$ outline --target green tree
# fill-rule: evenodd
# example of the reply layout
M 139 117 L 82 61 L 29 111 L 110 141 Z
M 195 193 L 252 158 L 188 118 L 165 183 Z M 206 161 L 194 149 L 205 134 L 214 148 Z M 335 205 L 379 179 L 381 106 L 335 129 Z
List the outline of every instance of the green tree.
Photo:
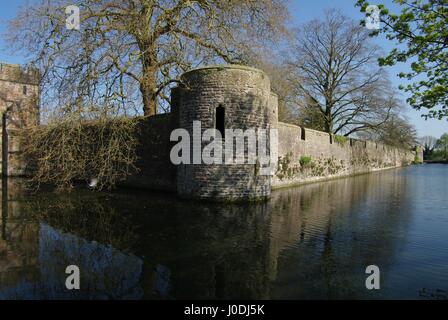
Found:
M 448 133 L 444 133 L 440 138 L 437 143 L 437 148 L 441 151 L 444 160 L 448 160 Z
M 423 146 L 423 151 L 425 158 L 426 159 L 431 158 L 429 157 L 433 154 L 435 147 L 436 149 L 438 139 L 436 137 L 430 136 L 424 136 L 419 139 L 419 143 Z
M 300 108 L 298 108 L 298 114 L 296 119 L 296 123 L 301 126 L 312 129 L 322 131 L 326 131 L 326 125 L 325 118 L 323 114 L 320 110 L 316 101 L 309 97 L 305 97 L 303 102 L 300 104 Z
M 409 85 L 401 86 L 401 89 L 412 94 L 408 99 L 408 103 L 418 110 L 422 108 L 430 109 L 428 113 L 422 116 L 429 118 L 436 118 L 441 119 L 448 116 L 448 27 L 448 0 L 408 0 L 393 0 L 402 7 L 400 14 L 393 14 L 383 5 L 378 5 L 380 11 L 381 29 L 372 31 L 372 35 L 385 34 L 386 38 L 397 42 L 403 45 L 390 51 L 387 56 L 379 60 L 381 66 L 392 66 L 399 62 L 411 62 L 411 71 L 399 73 L 399 77 L 412 81 Z M 366 0 L 360 0 L 356 3 L 364 13 L 369 4 Z M 366 13 L 367 17 L 372 13 Z

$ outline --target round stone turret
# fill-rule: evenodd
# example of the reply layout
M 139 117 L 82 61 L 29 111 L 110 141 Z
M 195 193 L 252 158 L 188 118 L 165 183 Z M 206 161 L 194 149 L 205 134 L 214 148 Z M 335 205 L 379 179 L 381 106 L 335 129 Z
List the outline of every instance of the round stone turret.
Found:
M 277 123 L 277 97 L 270 92 L 270 81 L 267 75 L 260 70 L 242 66 L 229 65 L 207 67 L 191 70 L 181 76 L 181 86 L 176 89 L 176 99 L 175 107 L 179 123 L 179 127 L 187 130 L 191 138 L 191 163 L 178 165 L 177 173 L 177 190 L 180 197 L 228 201 L 247 200 L 259 200 L 269 197 L 271 190 L 271 176 L 262 170 L 265 162 L 260 161 L 258 152 L 255 162 L 250 160 L 248 155 L 251 130 L 264 129 L 269 137 L 269 129 L 276 127 Z M 205 164 L 202 158 L 197 164 L 198 147 L 194 145 L 193 137 L 196 132 L 196 138 L 200 140 L 199 133 L 203 134 L 206 129 L 215 129 L 223 134 L 222 149 L 222 163 Z M 242 130 L 246 135 L 244 142 L 244 160 L 236 163 L 236 157 L 230 164 L 224 155 L 230 139 L 233 143 L 233 150 L 236 155 L 237 141 L 228 133 L 231 128 L 234 134 L 238 134 L 238 130 Z M 211 140 L 200 142 L 200 150 L 204 150 Z M 269 153 L 269 138 L 266 144 Z M 200 122 L 200 130 L 197 129 Z

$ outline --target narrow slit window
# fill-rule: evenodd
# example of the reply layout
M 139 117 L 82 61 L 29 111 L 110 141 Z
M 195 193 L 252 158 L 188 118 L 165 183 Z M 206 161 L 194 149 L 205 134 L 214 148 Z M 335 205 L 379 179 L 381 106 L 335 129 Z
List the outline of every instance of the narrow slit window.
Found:
M 305 140 L 306 139 L 305 134 L 305 130 L 302 126 L 301 131 L 301 140 Z
M 23 95 L 27 95 L 27 88 L 25 84 L 23 87 Z
M 220 105 L 216 108 L 215 129 L 218 130 L 220 132 L 223 139 L 225 138 L 225 110 L 223 106 L 221 105 Z

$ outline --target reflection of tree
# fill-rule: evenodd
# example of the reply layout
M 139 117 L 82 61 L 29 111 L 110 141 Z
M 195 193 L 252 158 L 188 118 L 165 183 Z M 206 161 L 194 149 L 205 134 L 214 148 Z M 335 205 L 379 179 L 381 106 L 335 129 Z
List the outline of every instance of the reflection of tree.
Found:
M 51 194 L 51 198 L 46 193 L 34 195 L 29 206 L 30 214 L 33 219 L 44 222 L 62 231 L 75 234 L 79 237 L 100 242 L 106 244 L 111 245 L 122 250 L 127 250 L 134 246 L 138 236 L 135 231 L 136 227 L 132 222 L 131 217 L 120 212 L 119 207 L 115 206 L 105 194 L 94 194 L 84 191 L 79 191 L 68 194 Z

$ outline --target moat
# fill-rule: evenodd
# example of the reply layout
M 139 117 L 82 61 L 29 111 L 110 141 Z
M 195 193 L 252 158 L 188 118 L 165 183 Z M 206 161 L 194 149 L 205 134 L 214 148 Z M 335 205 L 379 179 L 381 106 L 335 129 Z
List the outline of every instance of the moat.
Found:
M 443 164 L 424 164 L 274 191 L 269 202 L 254 205 L 244 204 L 219 205 L 201 202 L 182 201 L 173 195 L 134 190 L 98 194 L 81 188 L 68 194 L 57 194 L 41 190 L 36 195 L 25 191 L 23 180 L 11 179 L 2 183 L 0 258 L 0 299 L 265 299 L 448 299 L 448 166 Z M 78 265 L 81 273 L 81 290 L 68 291 L 65 287 L 65 268 L 69 265 Z M 381 273 L 381 290 L 367 290 L 365 286 L 365 268 L 371 264 L 379 266 Z

